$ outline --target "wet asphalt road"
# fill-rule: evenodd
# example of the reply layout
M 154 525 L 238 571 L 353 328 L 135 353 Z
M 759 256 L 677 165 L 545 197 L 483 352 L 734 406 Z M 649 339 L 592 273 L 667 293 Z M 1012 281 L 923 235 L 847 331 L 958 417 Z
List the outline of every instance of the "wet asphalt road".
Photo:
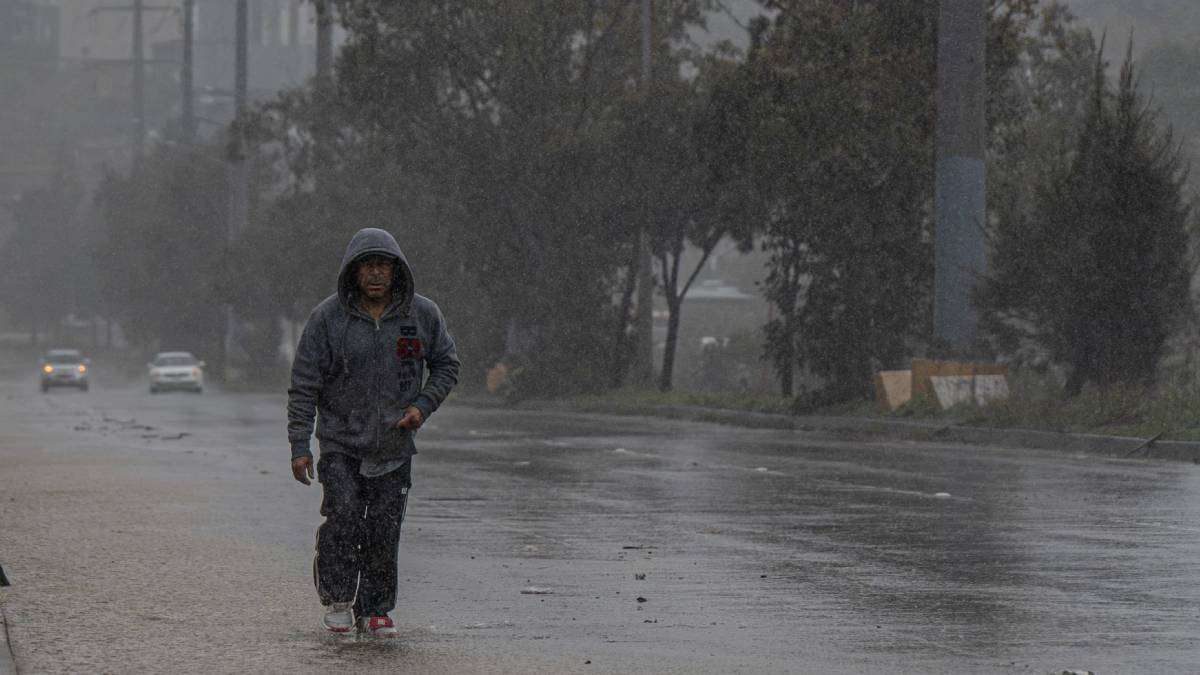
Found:
M 400 561 L 399 640 L 385 644 L 326 639 L 316 630 L 317 608 L 308 573 L 320 490 L 297 485 L 289 476 L 282 396 L 219 393 L 150 395 L 139 386 L 37 395 L 34 380 L 0 383 L 0 558 L 16 584 L 4 605 L 22 671 L 350 672 L 1058 672 L 1068 667 L 1103 672 L 1197 672 L 1200 654 L 1200 466 L 924 444 L 854 440 L 793 431 L 761 431 L 654 419 L 528 412 L 447 404 L 422 431 Z

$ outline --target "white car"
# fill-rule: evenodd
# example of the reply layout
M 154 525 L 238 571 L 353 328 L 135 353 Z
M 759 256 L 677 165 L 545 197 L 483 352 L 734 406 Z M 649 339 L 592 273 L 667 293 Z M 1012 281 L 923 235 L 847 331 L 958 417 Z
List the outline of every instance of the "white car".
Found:
M 175 389 L 181 389 L 200 393 L 203 389 L 203 370 L 205 363 L 199 360 L 189 352 L 159 352 L 148 365 L 150 382 L 149 391 L 153 394 L 166 390 Z

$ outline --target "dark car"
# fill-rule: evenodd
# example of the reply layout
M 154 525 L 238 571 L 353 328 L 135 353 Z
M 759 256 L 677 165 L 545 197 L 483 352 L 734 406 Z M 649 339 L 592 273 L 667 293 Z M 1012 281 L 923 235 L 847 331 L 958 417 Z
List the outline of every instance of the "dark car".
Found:
M 41 391 L 45 393 L 52 387 L 66 386 L 78 388 L 85 391 L 89 389 L 90 359 L 84 358 L 80 351 L 68 349 L 55 349 L 47 352 L 39 361 Z

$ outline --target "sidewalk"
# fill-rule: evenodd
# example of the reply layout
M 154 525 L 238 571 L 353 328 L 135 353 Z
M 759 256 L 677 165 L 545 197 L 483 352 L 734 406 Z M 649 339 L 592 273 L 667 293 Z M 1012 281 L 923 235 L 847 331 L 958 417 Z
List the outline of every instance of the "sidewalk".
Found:
M 1051 451 L 1073 454 L 1090 454 L 1119 458 L 1149 458 L 1200 463 L 1200 441 L 1174 441 L 1105 435 L 1018 429 L 1001 429 L 896 419 L 840 416 L 796 416 L 694 406 L 672 405 L 641 406 L 634 410 L 622 404 L 605 405 L 588 405 L 586 412 L 605 414 L 657 417 L 758 428 L 823 432 L 918 441 L 930 441 Z M 517 408 L 582 412 L 569 404 L 545 401 L 529 401 L 518 404 Z

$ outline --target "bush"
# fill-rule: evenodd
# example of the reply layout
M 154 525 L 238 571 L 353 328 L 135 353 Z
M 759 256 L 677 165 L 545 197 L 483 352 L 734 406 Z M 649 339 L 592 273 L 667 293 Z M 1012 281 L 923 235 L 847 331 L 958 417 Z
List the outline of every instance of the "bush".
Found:
M 1131 55 L 1123 65 L 1116 92 L 1107 84 L 1102 61 L 1097 61 L 1091 107 L 1074 151 L 1040 191 L 1030 212 L 1000 223 L 994 234 L 993 277 L 983 285 L 978 298 L 992 332 L 1012 345 L 1014 332 L 1034 341 L 1067 369 L 1066 396 L 1077 396 L 1089 382 L 1104 386 L 1152 382 L 1169 334 L 1189 308 L 1187 252 L 1191 216 L 1182 196 L 1184 170 L 1170 131 L 1159 126 L 1157 113 L 1149 108 L 1138 94 Z

